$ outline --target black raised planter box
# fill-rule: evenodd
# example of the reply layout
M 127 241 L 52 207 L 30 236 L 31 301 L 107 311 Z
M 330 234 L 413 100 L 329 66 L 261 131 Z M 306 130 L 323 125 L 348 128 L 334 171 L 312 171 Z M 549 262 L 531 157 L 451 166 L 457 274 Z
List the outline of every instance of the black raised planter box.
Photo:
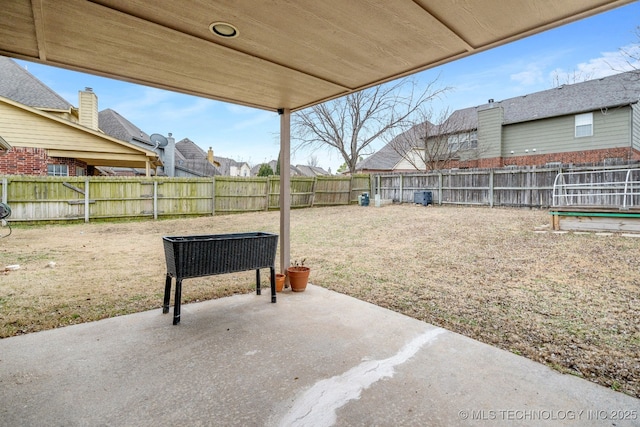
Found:
M 167 313 L 169 308 L 172 278 L 176 278 L 173 325 L 180 323 L 180 308 L 182 279 L 252 270 L 256 269 L 256 293 L 260 296 L 260 268 L 270 268 L 271 302 L 276 303 L 275 276 L 275 260 L 278 238 L 277 234 L 261 232 L 208 235 L 174 236 L 164 236 L 163 240 L 167 270 L 163 307 L 163 313 Z

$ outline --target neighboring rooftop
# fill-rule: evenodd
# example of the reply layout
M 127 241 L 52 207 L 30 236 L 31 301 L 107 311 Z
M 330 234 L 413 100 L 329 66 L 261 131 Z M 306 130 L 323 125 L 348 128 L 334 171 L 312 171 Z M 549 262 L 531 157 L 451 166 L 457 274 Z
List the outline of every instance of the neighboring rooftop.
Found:
M 206 152 L 199 147 L 196 143 L 187 138 L 185 138 L 175 144 L 175 164 L 176 168 L 185 169 L 191 173 L 203 176 L 208 176 L 221 175 L 221 171 L 208 161 Z M 222 163 L 220 158 L 216 156 L 215 160 Z
M 143 148 L 153 147 L 154 144 L 150 141 L 149 135 L 115 111 L 111 109 L 106 109 L 99 112 L 99 127 L 103 132 L 112 137 L 124 141 L 134 143 L 141 143 L 147 145 Z
M 13 60 L 5 57 L 0 56 L 0 96 L 13 100 L 27 106 L 44 110 L 71 111 L 74 107 L 72 105 L 30 73 L 27 69 L 22 67 Z
M 610 108 L 633 104 L 640 100 L 640 70 L 635 70 L 606 77 L 568 85 L 564 85 L 551 89 L 508 99 L 495 103 L 495 105 L 504 107 L 504 124 L 509 124 L 592 111 L 604 108 Z M 480 110 L 490 108 L 490 103 L 476 107 Z
M 319 167 L 312 166 L 306 165 L 290 165 L 290 176 L 305 176 L 309 177 L 330 175 L 330 173 Z M 259 172 L 260 168 L 265 162 L 254 165 L 251 169 L 251 175 L 256 176 Z M 272 168 L 275 174 L 277 167 L 277 160 L 272 160 L 266 163 Z
M 464 130 L 470 130 L 477 129 L 478 121 L 478 112 L 489 108 L 502 107 L 504 112 L 504 124 L 512 124 L 597 110 L 617 107 L 637 103 L 640 99 L 640 70 L 636 70 L 606 77 L 569 85 L 564 85 L 551 89 L 457 110 L 452 113 L 447 120 L 456 122 L 463 125 Z M 357 169 L 380 170 L 387 170 L 393 168 L 402 157 L 392 148 L 392 144 L 387 144 L 378 151 L 357 164 Z

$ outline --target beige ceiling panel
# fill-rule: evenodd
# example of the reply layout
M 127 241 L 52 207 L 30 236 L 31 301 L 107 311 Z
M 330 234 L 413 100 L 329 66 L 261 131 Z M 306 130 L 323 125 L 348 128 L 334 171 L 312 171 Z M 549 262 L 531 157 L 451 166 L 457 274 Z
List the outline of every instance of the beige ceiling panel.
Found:
M 205 97 L 268 109 L 287 108 L 294 110 L 412 73 L 628 3 L 633 0 L 408 0 L 152 0 L 7 0 L 0 9 L 0 53 L 25 59 Z M 208 30 L 213 21 L 227 21 L 239 28 L 239 38 L 220 39 Z
M 38 56 L 38 49 L 31 2 L 28 0 L 10 0 L 3 1 L 0 7 L 0 48 L 7 49 L 7 53 L 11 52 L 19 55 Z
M 600 0 L 514 0 L 501 1 L 493 0 L 470 0 L 440 1 L 417 0 L 423 7 L 451 28 L 472 46 L 479 49 L 506 40 L 516 39 L 528 35 L 530 31 L 538 32 L 543 29 L 554 27 L 565 22 L 573 21 L 585 15 L 591 15 L 599 11 L 599 4 L 608 7 L 605 3 L 614 3 Z
M 271 109 L 310 103 L 322 96 L 331 96 L 343 93 L 345 89 L 318 79 L 216 44 L 88 2 L 80 0 L 61 2 L 47 2 L 43 10 L 47 58 L 51 62 L 72 67 L 91 69 L 110 76 L 120 76 L 125 79 L 202 96 L 215 94 L 215 98 L 223 100 L 251 100 L 250 105 Z
M 357 1 L 331 0 L 299 0 L 294 2 L 272 1 L 251 2 L 247 1 L 195 1 L 182 10 L 173 0 L 156 0 L 151 7 L 146 1 L 112 0 L 97 0 L 102 4 L 136 16 L 143 16 L 160 24 L 228 47 L 349 88 L 365 86 L 384 77 L 399 75 L 413 69 L 416 64 L 432 64 L 467 50 L 464 43 L 415 3 L 405 0 L 379 0 Z M 238 28 L 240 37 L 225 39 L 215 36 L 209 30 L 209 25 L 216 21 L 229 22 Z

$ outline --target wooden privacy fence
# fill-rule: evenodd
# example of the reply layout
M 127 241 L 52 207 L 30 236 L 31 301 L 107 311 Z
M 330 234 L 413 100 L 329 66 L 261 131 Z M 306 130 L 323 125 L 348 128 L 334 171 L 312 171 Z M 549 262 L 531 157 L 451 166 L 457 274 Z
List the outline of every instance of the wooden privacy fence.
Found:
M 127 218 L 196 216 L 272 210 L 279 209 L 279 195 L 280 181 L 278 176 L 249 178 L 239 177 L 186 178 L 106 177 L 56 177 L 0 176 L 2 202 L 9 204 L 12 210 L 10 221 L 47 221 L 104 219 Z M 291 177 L 291 208 L 300 208 L 316 206 L 345 205 L 357 202 L 359 193 L 370 190 L 370 178 L 368 174 L 343 177 L 322 176 L 316 177 Z
M 555 177 L 561 172 L 595 170 L 620 169 L 621 165 L 610 167 L 584 167 L 562 168 L 533 167 L 494 169 L 441 171 L 428 173 L 384 174 L 372 176 L 373 194 L 379 194 L 381 199 L 389 199 L 401 203 L 413 203 L 415 191 L 432 191 L 433 203 L 444 204 L 475 205 L 538 208 L 547 208 L 553 206 L 553 190 Z

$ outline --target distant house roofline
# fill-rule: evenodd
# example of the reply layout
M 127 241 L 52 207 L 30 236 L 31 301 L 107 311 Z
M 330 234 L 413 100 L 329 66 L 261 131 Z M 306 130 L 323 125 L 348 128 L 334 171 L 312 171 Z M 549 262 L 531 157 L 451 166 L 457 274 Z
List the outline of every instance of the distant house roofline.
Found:
M 149 162 L 154 166 L 158 166 L 162 164 L 156 153 L 150 150 L 147 150 L 136 145 L 114 138 L 99 131 L 96 131 L 86 127 L 33 107 L 28 106 L 7 98 L 0 96 L 0 103 L 4 103 L 28 112 L 35 115 L 39 116 L 44 119 L 56 122 L 64 126 L 78 130 L 113 144 L 124 147 L 144 156 L 145 161 L 140 160 L 142 163 Z M 91 158 L 95 158 L 96 162 L 100 160 L 100 152 L 93 153 L 89 151 L 83 151 L 83 156 Z M 58 153 L 64 153 L 65 150 L 61 150 L 57 147 L 54 151 Z M 76 156 L 71 152 L 67 157 L 75 158 Z M 79 150 L 73 150 L 74 154 Z M 94 163 L 87 163 L 92 165 Z

